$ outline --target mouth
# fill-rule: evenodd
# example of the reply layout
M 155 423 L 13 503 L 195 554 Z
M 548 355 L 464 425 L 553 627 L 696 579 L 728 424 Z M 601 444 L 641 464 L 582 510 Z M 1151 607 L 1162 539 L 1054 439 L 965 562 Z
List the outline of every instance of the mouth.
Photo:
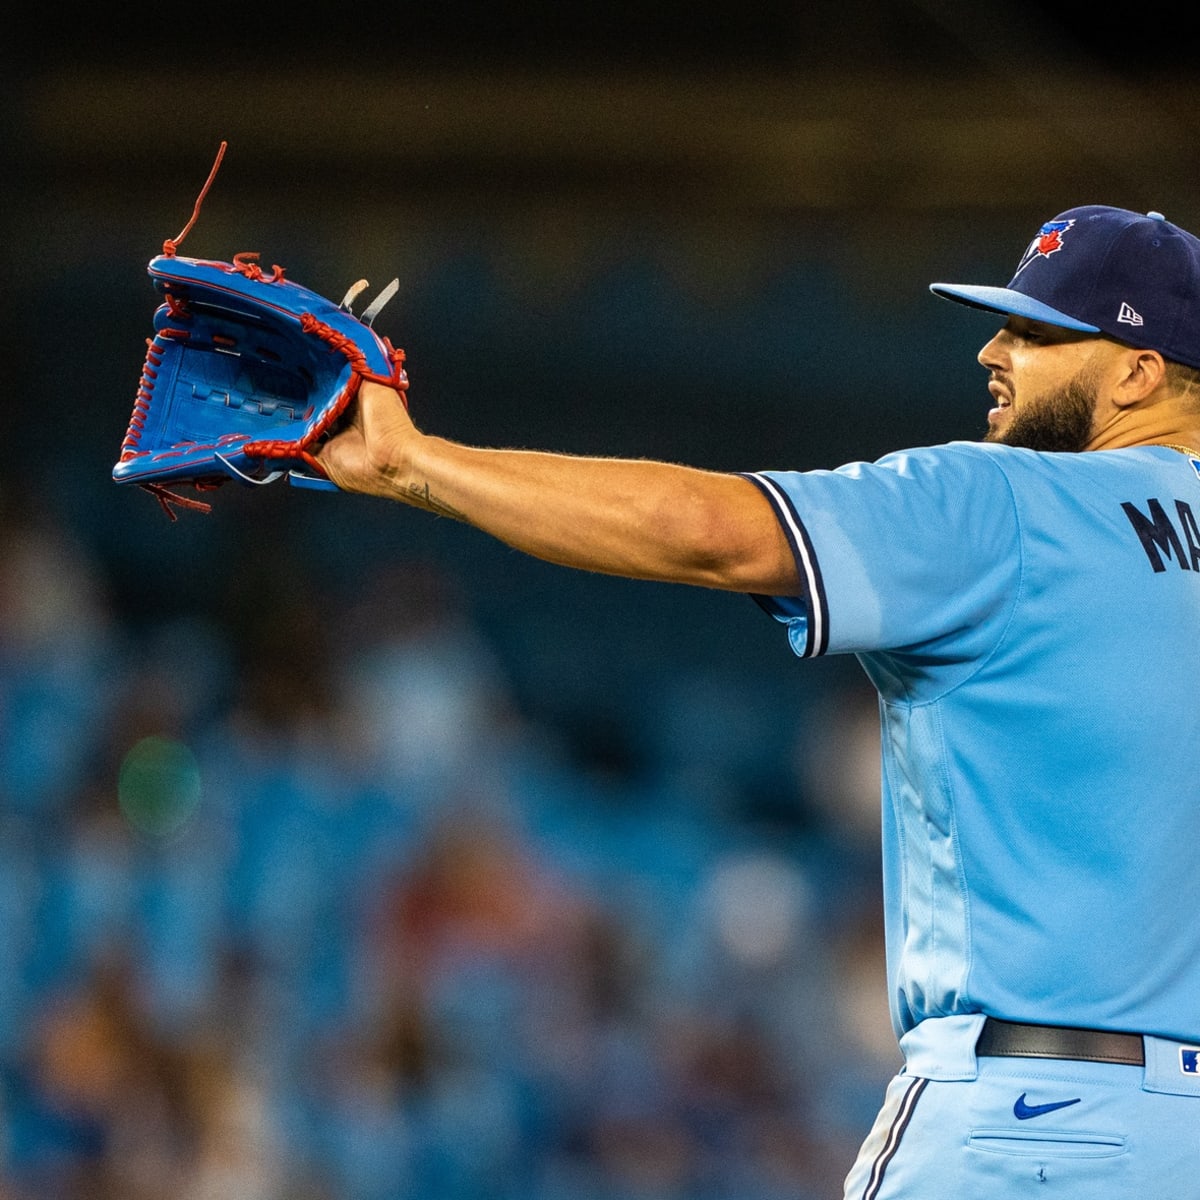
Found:
M 989 422 L 993 423 L 999 420 L 1012 406 L 1012 398 L 1010 392 L 999 381 L 993 380 L 988 383 L 988 391 L 994 401 L 994 407 L 988 412 Z

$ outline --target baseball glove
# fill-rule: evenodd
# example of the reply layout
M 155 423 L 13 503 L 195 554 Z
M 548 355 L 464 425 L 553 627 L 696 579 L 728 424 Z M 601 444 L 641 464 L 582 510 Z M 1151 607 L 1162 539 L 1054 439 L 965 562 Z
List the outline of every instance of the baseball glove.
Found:
M 148 272 L 163 301 L 157 309 L 131 418 L 112 473 L 115 483 L 138 485 L 154 495 L 172 521 L 177 507 L 211 512 L 211 504 L 177 492 L 180 485 L 207 492 L 231 481 L 258 486 L 284 477 L 292 485 L 336 490 L 314 457 L 313 449 L 333 431 L 365 378 L 406 391 L 405 354 L 372 330 L 372 322 L 399 286 L 393 280 L 357 318 L 349 307 L 367 286 L 365 279 L 354 285 L 339 305 L 286 278 L 280 265 L 264 273 L 254 253 L 235 254 L 231 262 L 183 258 L 175 252 L 194 221 L 226 148 L 224 142 L 188 226 L 148 263 Z

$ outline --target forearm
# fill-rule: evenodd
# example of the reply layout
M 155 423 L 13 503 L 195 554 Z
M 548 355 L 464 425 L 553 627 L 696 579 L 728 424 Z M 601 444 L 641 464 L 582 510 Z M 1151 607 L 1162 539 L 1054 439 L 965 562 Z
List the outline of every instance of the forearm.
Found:
M 653 461 L 575 457 L 529 451 L 482 449 L 419 435 L 410 442 L 404 466 L 392 473 L 380 491 L 394 499 L 469 523 L 517 549 L 547 561 L 595 572 L 741 591 L 781 593 L 796 590 L 793 558 L 768 502 L 753 484 L 738 476 Z

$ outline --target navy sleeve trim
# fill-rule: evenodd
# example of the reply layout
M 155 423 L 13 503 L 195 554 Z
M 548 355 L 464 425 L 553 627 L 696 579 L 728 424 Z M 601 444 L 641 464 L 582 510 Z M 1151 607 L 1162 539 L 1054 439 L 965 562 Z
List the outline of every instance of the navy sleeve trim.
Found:
M 821 656 L 827 652 L 829 640 L 827 603 L 824 584 L 818 561 L 807 531 L 790 499 L 774 480 L 761 474 L 745 472 L 744 476 L 760 488 L 772 504 L 791 546 L 803 585 L 808 611 L 807 643 L 803 657 Z

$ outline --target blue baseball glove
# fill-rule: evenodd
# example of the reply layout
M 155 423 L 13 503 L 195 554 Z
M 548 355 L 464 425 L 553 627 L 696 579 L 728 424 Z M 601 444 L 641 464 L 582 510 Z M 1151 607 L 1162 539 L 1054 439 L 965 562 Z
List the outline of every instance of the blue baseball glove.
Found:
M 367 283 L 355 284 L 340 306 L 285 278 L 280 266 L 265 274 L 251 254 L 235 255 L 233 262 L 204 261 L 165 254 L 152 258 L 147 269 L 164 302 L 158 307 L 131 419 L 112 475 L 117 483 L 135 483 L 155 495 L 173 521 L 173 505 L 208 511 L 212 506 L 169 489 L 184 484 L 203 492 L 232 480 L 259 485 L 284 477 L 294 485 L 335 489 L 313 457 L 313 448 L 333 430 L 366 377 L 406 390 L 405 353 L 375 333 L 370 324 L 398 286 L 394 280 L 358 318 L 348 307 Z
M 157 309 L 131 418 L 111 475 L 118 484 L 136 484 L 153 494 L 172 521 L 177 507 L 209 512 L 212 505 L 173 490 L 183 485 L 206 492 L 233 480 L 258 486 L 284 477 L 293 485 L 337 490 L 314 458 L 313 449 L 334 430 L 366 378 L 406 391 L 405 354 L 372 330 L 373 320 L 399 287 L 394 279 L 357 318 L 350 308 L 368 284 L 359 280 L 338 305 L 285 277 L 281 266 L 264 273 L 255 254 L 236 254 L 231 262 L 178 257 L 177 246 L 192 226 L 226 148 L 224 141 L 189 222 L 179 237 L 165 241 L 162 254 L 149 261 L 148 272 L 163 301 Z

